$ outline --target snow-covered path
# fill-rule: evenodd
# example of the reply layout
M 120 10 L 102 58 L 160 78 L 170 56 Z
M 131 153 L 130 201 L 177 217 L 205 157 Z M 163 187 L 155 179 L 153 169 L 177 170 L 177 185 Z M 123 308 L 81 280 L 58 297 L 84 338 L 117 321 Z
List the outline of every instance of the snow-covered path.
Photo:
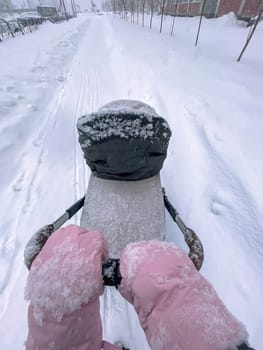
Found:
M 34 105 L 24 105 L 24 110 L 27 106 L 30 111 L 16 117 L 16 104 L 12 103 L 13 111 L 8 111 L 8 97 L 13 101 L 19 92 L 19 86 L 8 84 L 3 86 L 2 91 L 7 95 L 11 90 L 13 95 L 3 96 L 3 109 L 7 110 L 15 121 L 12 124 L 9 120 L 1 125 L 1 130 L 6 140 L 7 145 L 3 142 L 1 149 L 1 161 L 7 172 L 2 173 L 6 186 L 2 186 L 1 190 L 6 201 L 1 214 L 4 219 L 1 223 L 1 240 L 1 259 L 3 263 L 1 267 L 1 282 L 0 307 L 1 319 L 5 326 L 0 328 L 1 348 L 8 349 L 20 349 L 25 336 L 26 326 L 26 306 L 23 302 L 23 287 L 25 283 L 26 272 L 23 265 L 23 246 L 32 233 L 41 225 L 54 220 L 61 212 L 65 208 L 78 198 L 84 194 L 89 173 L 78 145 L 75 125 L 77 118 L 86 112 L 94 111 L 101 103 L 101 95 L 103 87 L 115 83 L 107 62 L 109 55 L 109 47 L 106 42 L 105 27 L 97 17 L 86 19 L 77 25 L 73 33 L 67 33 L 66 38 L 59 36 L 55 42 L 51 52 L 45 52 L 46 41 L 41 46 L 35 62 L 30 62 L 27 75 L 27 67 L 17 67 L 18 82 L 24 85 L 28 85 L 29 94 L 16 99 L 32 98 Z M 62 71 L 59 67 L 55 67 L 56 80 L 59 84 L 53 82 L 53 58 L 57 59 L 59 66 L 67 57 L 64 50 L 59 51 L 57 47 L 67 48 L 68 46 L 74 49 L 70 54 L 69 62 Z M 103 93 L 103 103 L 119 95 L 111 89 L 109 94 Z M 44 93 L 34 100 L 34 89 L 39 89 Z M 18 324 L 11 333 L 5 331 L 14 327 L 14 319 Z M 46 53 L 46 62 L 39 63 L 38 56 L 42 59 Z M 29 49 L 32 49 L 30 37 L 26 37 Z M 17 140 L 22 138 L 20 153 Z M 100 41 L 94 45 L 94 37 L 98 37 Z M 77 214 L 73 221 L 80 222 Z M 16 158 L 13 163 L 9 161 L 12 156 Z M 21 127 L 21 135 L 16 130 Z M 21 160 L 17 158 L 21 153 Z M 36 86 L 32 85 L 36 80 Z M 18 312 L 21 317 L 17 318 Z
M 26 333 L 26 305 L 23 301 L 23 291 L 27 272 L 23 264 L 23 246 L 36 229 L 58 217 L 66 207 L 83 195 L 89 174 L 78 145 L 75 124 L 78 117 L 114 99 L 125 98 L 138 99 L 150 104 L 169 121 L 173 134 L 168 157 L 162 175 L 167 192 L 188 225 L 199 233 L 205 248 L 205 262 L 202 272 L 213 284 L 224 301 L 234 314 L 247 325 L 253 346 L 262 347 L 263 339 L 260 330 L 262 324 L 263 261 L 262 214 L 263 172 L 262 111 L 263 53 L 256 50 L 263 35 L 260 29 L 243 64 L 235 64 L 234 59 L 246 37 L 247 29 L 216 20 L 206 21 L 199 49 L 192 46 L 197 19 L 176 19 L 176 38 L 127 23 L 112 16 L 81 16 L 76 19 L 56 26 L 47 24 L 29 36 L 14 39 L 1 44 L 0 55 L 4 59 L 0 74 L 1 85 L 0 158 L 1 167 L 0 274 L 0 349 L 20 350 Z M 182 245 L 181 235 L 168 220 L 168 237 Z M 165 27 L 169 33 L 170 23 L 166 18 Z M 78 215 L 73 220 L 79 223 Z

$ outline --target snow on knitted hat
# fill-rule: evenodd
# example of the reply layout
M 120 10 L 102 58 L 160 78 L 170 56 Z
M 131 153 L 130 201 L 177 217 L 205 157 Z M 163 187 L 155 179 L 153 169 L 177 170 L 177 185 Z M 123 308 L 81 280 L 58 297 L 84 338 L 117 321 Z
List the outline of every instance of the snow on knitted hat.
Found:
M 158 174 L 166 157 L 167 149 L 171 133 L 169 126 L 165 119 L 158 115 L 152 107 L 142 102 L 134 100 L 115 100 L 103 106 L 96 112 L 81 117 L 78 121 L 77 126 L 79 134 L 79 141 L 87 163 L 94 175 L 102 178 L 120 180 L 139 180 L 148 178 Z

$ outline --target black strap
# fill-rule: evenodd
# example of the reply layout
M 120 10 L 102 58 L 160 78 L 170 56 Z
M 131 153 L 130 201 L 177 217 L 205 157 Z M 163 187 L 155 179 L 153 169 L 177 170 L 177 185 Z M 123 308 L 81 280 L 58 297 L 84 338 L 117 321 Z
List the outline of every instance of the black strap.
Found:
M 69 214 L 69 219 L 76 213 L 84 206 L 85 196 L 82 197 L 82 198 L 75 203 L 69 208 L 65 211 Z
M 242 344 L 238 346 L 238 350 L 256 350 L 253 348 L 249 347 L 246 343 L 242 343 Z
M 102 273 L 104 284 L 104 285 L 111 286 L 115 286 L 117 289 L 120 284 L 122 279 L 120 272 L 120 260 L 118 259 L 108 259 L 102 262 Z

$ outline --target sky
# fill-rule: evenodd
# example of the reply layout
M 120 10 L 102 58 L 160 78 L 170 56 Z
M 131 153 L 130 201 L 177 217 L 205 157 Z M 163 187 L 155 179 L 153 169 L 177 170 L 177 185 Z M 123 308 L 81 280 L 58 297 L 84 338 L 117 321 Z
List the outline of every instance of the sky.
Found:
M 38 228 L 53 221 L 77 199 L 81 197 L 87 188 L 89 173 L 78 144 L 76 121 L 81 115 L 94 111 L 111 100 L 124 98 L 140 100 L 149 104 L 168 121 L 173 133 L 164 167 L 161 173 L 162 184 L 186 224 L 197 232 L 204 244 L 205 260 L 201 272 L 212 284 L 229 309 L 248 329 L 251 345 L 258 349 L 262 348 L 263 303 L 262 299 L 263 283 L 263 198 L 263 168 L 262 113 L 263 53 L 262 49 L 263 28 L 261 23 L 240 63 L 235 62 L 248 36 L 249 28 L 234 19 L 233 15 L 203 21 L 198 46 L 194 45 L 199 18 L 175 18 L 174 35 L 170 35 L 173 18 L 165 17 L 162 35 L 159 33 L 160 17 L 156 15 L 152 31 L 148 28 L 149 20 L 147 16 L 144 28 L 109 14 L 98 16 L 86 13 L 70 21 L 57 24 L 44 23 L 31 33 L 1 42 L 0 47 L 1 66 L 0 71 L 0 178 L 1 217 L 0 225 L 0 349 L 20 350 L 27 333 L 27 306 L 23 296 L 27 273 L 23 260 L 23 250 L 27 241 Z M 167 217 L 167 239 L 186 249 L 181 234 Z M 135 339 L 130 346 L 132 350 L 139 347 Z M 80 218 L 77 214 L 72 221 L 77 224 Z M 129 321 L 119 318 L 119 323 L 124 325 Z M 141 346 L 140 350 L 147 350 L 146 346 Z

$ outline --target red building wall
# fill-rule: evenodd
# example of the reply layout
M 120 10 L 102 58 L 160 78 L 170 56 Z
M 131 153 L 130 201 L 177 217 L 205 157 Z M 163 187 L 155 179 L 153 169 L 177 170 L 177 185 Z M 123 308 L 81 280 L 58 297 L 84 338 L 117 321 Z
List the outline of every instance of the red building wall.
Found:
M 216 15 L 221 16 L 226 14 L 230 12 L 233 12 L 245 17 L 253 17 L 258 14 L 261 4 L 262 0 L 246 0 L 242 10 L 241 6 L 243 2 L 242 0 L 218 0 L 219 2 L 218 10 Z M 197 1 L 189 3 L 187 2 L 177 4 L 173 4 L 168 7 L 165 12 L 173 15 L 175 14 L 185 16 L 189 15 L 190 16 L 196 16 L 200 15 L 202 5 L 202 1 Z
M 175 15 L 176 14 L 176 10 L 177 6 L 176 4 L 171 4 L 169 8 L 167 10 L 166 8 L 166 13 L 168 13 L 172 15 Z
M 243 11 L 239 14 L 246 17 L 252 17 L 256 16 L 259 12 L 259 10 L 262 0 L 247 0 L 243 8 Z
M 189 15 L 196 15 L 200 14 L 201 10 L 201 1 L 198 1 L 190 3 L 189 8 Z
M 186 15 L 188 10 L 188 3 L 182 3 L 178 4 L 178 7 L 177 14 L 182 15 Z
M 220 3 L 217 14 L 219 16 L 226 14 L 230 12 L 234 12 L 238 13 L 239 10 L 242 2 L 242 0 L 221 0 Z
M 181 3 L 177 5 L 175 4 L 171 4 L 166 10 L 166 12 L 170 14 L 187 15 L 189 14 L 190 16 L 199 15 L 201 10 L 201 6 L 202 2 L 200 1 L 196 1 L 189 4 L 187 3 Z

